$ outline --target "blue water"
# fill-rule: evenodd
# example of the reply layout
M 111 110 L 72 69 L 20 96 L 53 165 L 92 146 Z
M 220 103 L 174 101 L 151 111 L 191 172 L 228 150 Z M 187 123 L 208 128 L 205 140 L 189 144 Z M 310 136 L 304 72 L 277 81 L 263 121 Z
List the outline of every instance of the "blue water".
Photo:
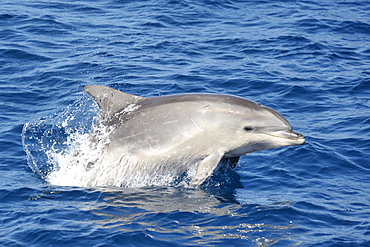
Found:
M 0 202 L 0 244 L 4 246 L 240 246 L 370 246 L 370 1 L 247 1 L 223 0 L 177 1 L 173 0 L 145 1 L 10 1 L 0 1 Z M 85 188 L 50 184 L 34 171 L 33 163 L 48 168 L 45 152 L 53 145 L 50 140 L 69 136 L 59 127 L 62 122 L 77 132 L 86 132 L 93 122 L 95 109 L 91 100 L 81 88 L 90 84 L 106 85 L 129 93 L 145 96 L 200 92 L 233 94 L 259 102 L 276 110 L 288 119 L 294 130 L 305 135 L 306 145 L 261 151 L 242 157 L 235 170 L 222 175 L 218 174 L 199 188 L 174 187 L 118 188 Z M 40 148 L 27 155 L 21 138 L 29 144 Z

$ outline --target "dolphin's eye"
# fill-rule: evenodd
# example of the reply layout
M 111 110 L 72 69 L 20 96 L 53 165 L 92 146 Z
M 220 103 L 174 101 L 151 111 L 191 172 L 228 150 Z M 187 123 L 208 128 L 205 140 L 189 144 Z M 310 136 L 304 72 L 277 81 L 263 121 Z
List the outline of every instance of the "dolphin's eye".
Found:
M 250 131 L 254 130 L 254 128 L 249 126 L 247 126 L 245 127 L 244 128 L 245 131 Z

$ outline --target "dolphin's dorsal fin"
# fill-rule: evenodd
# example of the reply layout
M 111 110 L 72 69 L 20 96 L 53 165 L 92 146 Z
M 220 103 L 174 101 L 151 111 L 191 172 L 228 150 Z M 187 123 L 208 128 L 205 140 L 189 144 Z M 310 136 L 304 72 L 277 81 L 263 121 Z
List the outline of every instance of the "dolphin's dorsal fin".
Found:
M 90 95 L 91 95 L 98 105 L 101 111 L 101 116 L 104 120 L 108 120 L 112 118 L 115 114 L 121 111 L 130 105 L 135 104 L 146 98 L 129 94 L 114 89 L 109 87 L 98 85 L 89 85 L 82 88 Z

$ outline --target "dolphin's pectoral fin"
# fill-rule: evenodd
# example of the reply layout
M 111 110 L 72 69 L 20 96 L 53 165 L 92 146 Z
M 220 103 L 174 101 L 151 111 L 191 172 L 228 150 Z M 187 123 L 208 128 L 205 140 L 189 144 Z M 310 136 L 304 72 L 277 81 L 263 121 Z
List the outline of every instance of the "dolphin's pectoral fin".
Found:
M 199 163 L 197 169 L 195 176 L 192 179 L 189 184 L 192 186 L 198 186 L 202 184 L 205 180 L 211 176 L 213 172 L 216 168 L 224 154 L 222 153 L 216 153 L 208 156 Z

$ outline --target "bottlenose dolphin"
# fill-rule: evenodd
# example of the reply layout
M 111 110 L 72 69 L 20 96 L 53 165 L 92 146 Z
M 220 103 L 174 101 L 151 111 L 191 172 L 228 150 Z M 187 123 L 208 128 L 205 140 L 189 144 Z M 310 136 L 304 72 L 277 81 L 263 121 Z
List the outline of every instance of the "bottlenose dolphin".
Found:
M 275 111 L 262 105 L 243 98 L 229 95 L 209 94 L 183 94 L 153 97 L 142 97 L 125 93 L 105 86 L 95 85 L 84 86 L 85 91 L 94 98 L 100 109 L 100 117 L 97 125 L 106 126 L 110 129 L 105 155 L 103 162 L 114 162 L 121 165 L 120 170 L 128 163 L 123 160 L 129 157 L 136 162 L 135 171 L 129 170 L 140 177 L 140 172 L 154 176 L 174 170 L 177 175 L 187 172 L 192 168 L 193 172 L 189 184 L 191 186 L 199 186 L 210 177 L 222 159 L 232 159 L 236 160 L 241 156 L 260 150 L 303 144 L 305 140 L 302 135 L 293 131 L 291 126 L 285 118 Z M 121 181 L 121 185 L 125 186 L 125 181 Z

